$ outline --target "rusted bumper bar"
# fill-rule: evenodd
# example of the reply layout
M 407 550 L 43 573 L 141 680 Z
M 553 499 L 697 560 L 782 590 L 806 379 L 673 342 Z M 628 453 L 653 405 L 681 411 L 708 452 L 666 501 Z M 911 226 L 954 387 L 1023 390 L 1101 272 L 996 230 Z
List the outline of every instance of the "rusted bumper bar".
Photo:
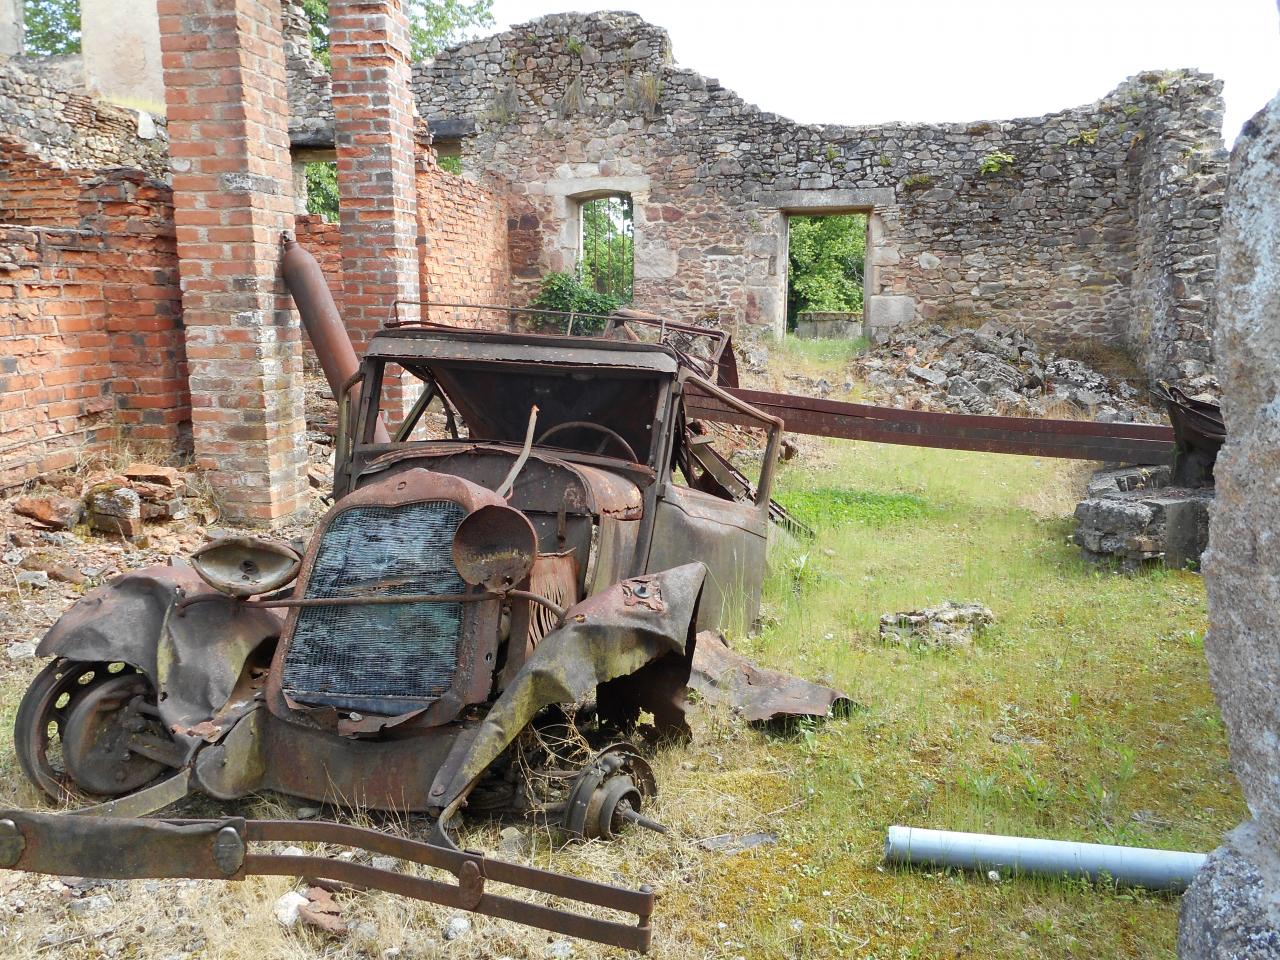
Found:
M 373 830 L 324 821 L 188 820 L 123 819 L 10 810 L 0 812 L 0 867 L 53 875 L 78 875 L 109 879 L 180 878 L 238 880 L 251 875 L 283 875 L 335 881 L 437 903 L 596 942 L 647 953 L 651 940 L 650 920 L 656 896 L 650 889 L 630 890 L 381 833 Z M 249 844 L 264 841 L 316 842 L 359 849 L 446 871 L 456 879 L 453 883 L 389 871 L 324 856 L 299 856 L 251 853 Z M 634 915 L 637 923 L 599 918 L 487 891 L 490 882 Z
M 1061 458 L 1142 463 L 1167 463 L 1172 461 L 1175 443 L 1172 429 L 1159 425 L 954 414 L 900 409 L 743 389 L 730 390 L 731 395 L 783 420 L 788 432 L 888 443 Z M 736 411 L 713 395 L 686 395 L 686 406 L 691 416 L 714 415 L 718 420 L 735 422 Z M 752 425 L 743 417 L 743 425 Z

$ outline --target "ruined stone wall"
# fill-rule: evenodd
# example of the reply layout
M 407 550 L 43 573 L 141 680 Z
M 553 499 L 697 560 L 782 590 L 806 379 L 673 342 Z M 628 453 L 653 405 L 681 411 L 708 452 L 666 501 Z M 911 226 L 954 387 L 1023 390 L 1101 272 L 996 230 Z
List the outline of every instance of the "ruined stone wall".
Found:
M 134 170 L 84 176 L 75 205 L 75 225 L 0 225 L 0 489 L 73 464 L 85 456 L 105 450 L 116 437 L 182 444 L 189 413 L 170 193 L 165 185 Z
M 41 158 L 64 167 L 85 170 L 119 167 L 139 169 L 159 178 L 167 174 L 167 142 L 164 122 L 131 110 L 116 107 L 66 86 L 53 71 L 47 70 L 38 59 L 11 58 L 0 62 L 0 136 L 26 145 Z
M 674 66 L 667 33 L 631 14 L 553 15 L 444 52 L 414 71 L 419 113 L 435 125 L 475 129 L 461 141 L 464 172 L 511 188 L 513 296 L 527 301 L 543 274 L 575 265 L 579 201 L 608 192 L 629 193 L 635 204 L 635 299 L 638 307 L 733 327 L 780 328 L 786 304 L 786 214 L 862 210 L 871 213 L 866 319 L 876 325 L 965 317 L 1011 321 L 1054 343 L 1084 337 L 1153 348 L 1161 357 L 1211 324 L 1211 307 L 1192 318 L 1155 294 L 1165 276 L 1190 257 L 1212 257 L 1213 231 L 1190 228 L 1179 205 L 1140 204 L 1142 192 L 1158 182 L 1166 195 L 1207 194 L 1193 209 L 1209 208 L 1222 148 L 1213 121 L 1222 111 L 1218 83 L 1188 71 L 1134 77 L 1096 104 L 1020 120 L 938 125 L 806 126 L 760 111 L 712 79 Z M 1165 145 L 1186 140 L 1195 144 L 1196 170 L 1173 162 Z M 1165 251 L 1134 284 L 1141 246 Z M 1146 315 L 1162 333 L 1145 339 L 1134 334 Z
M 417 177 L 418 199 L 418 242 L 422 294 L 425 299 L 438 303 L 508 305 L 510 296 L 510 275 L 508 253 L 508 217 L 505 197 L 487 189 L 472 181 L 439 168 L 429 152 L 419 156 Z M 429 319 L 454 322 L 456 311 L 436 310 Z
M 1139 78 L 1161 94 L 1143 112 L 1138 167 L 1135 271 L 1132 283 L 1133 305 L 1124 338 L 1150 378 L 1176 380 L 1196 378 L 1213 367 L 1212 339 L 1214 318 L 1218 235 L 1222 218 L 1227 166 L 1220 139 L 1222 82 L 1203 75 L 1190 76 L 1173 85 L 1157 73 Z
M 300 3 L 295 0 L 284 0 L 281 5 L 283 42 L 285 55 L 290 114 L 289 119 L 289 135 L 293 147 L 332 147 L 334 142 L 334 117 L 331 99 L 331 76 L 313 56 L 309 36 L 309 21 Z

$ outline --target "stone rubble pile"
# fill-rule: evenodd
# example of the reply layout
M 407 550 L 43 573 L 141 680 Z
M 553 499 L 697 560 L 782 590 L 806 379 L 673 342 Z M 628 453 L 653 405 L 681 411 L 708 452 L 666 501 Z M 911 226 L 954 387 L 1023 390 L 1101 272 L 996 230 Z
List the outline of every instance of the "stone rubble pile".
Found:
M 1144 566 L 1161 563 L 1170 568 L 1198 568 L 1200 557 L 1208 542 L 1209 512 L 1214 496 L 1214 487 L 1187 488 L 1170 485 L 1170 467 L 1163 465 L 1098 471 L 1090 481 L 1085 498 L 1075 507 L 1077 526 L 1072 538 L 1090 561 L 1119 564 L 1122 571 L 1134 571 Z
M 948 649 L 968 646 L 995 621 L 991 609 L 979 603 L 959 603 L 947 600 L 936 606 L 905 612 L 883 614 L 879 620 L 880 641 L 920 649 Z
M 106 472 L 90 474 L 80 485 L 77 497 L 60 494 L 22 497 L 13 504 L 14 513 L 34 521 L 44 530 L 68 530 L 87 517 L 90 529 L 97 533 L 114 534 L 134 541 L 145 535 L 145 522 L 183 520 L 190 515 L 189 502 L 198 496 L 187 483 L 185 475 L 175 468 L 137 461 L 120 473 Z
M 1077 360 L 1040 351 L 1035 342 L 1020 330 L 990 321 L 979 328 L 950 331 L 936 325 L 896 334 L 886 345 L 854 360 L 852 372 L 866 380 L 886 404 L 899 407 L 985 415 L 1060 416 L 1073 410 L 1101 422 L 1163 422 L 1162 415 L 1147 405 L 1140 390 L 1122 380 L 1111 379 Z M 1203 380 L 1200 390 L 1211 389 L 1213 384 Z

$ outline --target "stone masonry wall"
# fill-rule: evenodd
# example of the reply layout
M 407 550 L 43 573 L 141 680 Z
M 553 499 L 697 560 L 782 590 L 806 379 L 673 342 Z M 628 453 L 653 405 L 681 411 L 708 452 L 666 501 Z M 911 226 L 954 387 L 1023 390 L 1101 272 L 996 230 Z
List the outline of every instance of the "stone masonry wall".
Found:
M 1085 337 L 1135 345 L 1152 373 L 1177 373 L 1164 358 L 1204 352 L 1173 346 L 1184 341 L 1203 343 L 1213 309 L 1182 302 L 1208 294 L 1212 281 L 1190 264 L 1213 255 L 1213 222 L 1192 226 L 1187 218 L 1211 208 L 1222 161 L 1220 83 L 1185 70 L 1134 77 L 1097 103 L 1036 118 L 945 125 L 807 126 L 758 110 L 710 78 L 674 66 L 667 33 L 631 14 L 552 15 L 449 50 L 414 69 L 420 116 L 476 132 L 461 141 L 464 173 L 511 189 L 513 296 L 527 301 L 542 274 L 575 264 L 578 202 L 605 192 L 629 192 L 635 204 L 635 305 L 730 327 L 780 328 L 785 307 L 786 214 L 863 210 L 871 213 L 866 319 L 876 326 L 964 317 L 1014 322 L 1052 343 Z M 1164 297 L 1158 294 L 1170 274 L 1192 275 L 1199 294 Z M 1160 253 L 1135 283 L 1141 250 Z M 1193 151 L 1194 164 L 1174 161 L 1171 144 Z M 1169 203 L 1141 195 L 1157 182 Z M 1140 338 L 1144 316 L 1159 334 Z
M 133 440 L 157 440 L 181 446 L 190 416 L 170 194 L 167 186 L 135 170 L 84 176 L 74 207 L 63 226 L 0 225 L 0 490 L 48 471 L 70 466 L 86 455 L 100 452 L 122 434 Z
M 1192 379 L 1213 367 L 1212 341 L 1217 263 L 1217 239 L 1222 219 L 1227 170 L 1217 132 L 1221 125 L 1221 82 L 1199 75 L 1170 86 L 1162 75 L 1143 75 L 1142 80 L 1164 93 L 1144 112 L 1137 189 L 1135 270 L 1133 280 L 1133 306 L 1124 338 L 1150 379 Z
M 12 58 L 0 61 L 0 136 L 26 145 L 40 158 L 69 168 L 90 169 L 121 167 L 140 169 L 156 177 L 168 174 L 165 122 L 105 103 L 59 83 L 53 73 L 41 69 L 40 61 Z

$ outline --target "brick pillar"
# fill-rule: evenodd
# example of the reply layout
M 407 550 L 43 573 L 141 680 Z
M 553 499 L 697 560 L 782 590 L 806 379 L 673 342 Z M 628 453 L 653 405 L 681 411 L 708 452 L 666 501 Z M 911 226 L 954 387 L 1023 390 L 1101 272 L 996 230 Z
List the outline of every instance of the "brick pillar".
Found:
M 300 330 L 279 276 L 279 233 L 293 227 L 293 202 L 287 127 L 288 109 L 279 0 L 159 0 L 174 202 L 196 464 L 208 472 L 228 520 L 264 524 L 292 515 L 305 505 L 307 493 Z
M 330 0 L 329 13 L 332 96 L 335 118 L 340 207 L 344 321 L 358 344 L 391 319 L 396 300 L 416 301 L 421 298 L 418 271 L 414 120 L 407 16 L 400 0 Z M 417 319 L 417 310 L 400 306 L 401 319 Z M 389 384 L 388 396 L 398 395 L 393 385 Z

